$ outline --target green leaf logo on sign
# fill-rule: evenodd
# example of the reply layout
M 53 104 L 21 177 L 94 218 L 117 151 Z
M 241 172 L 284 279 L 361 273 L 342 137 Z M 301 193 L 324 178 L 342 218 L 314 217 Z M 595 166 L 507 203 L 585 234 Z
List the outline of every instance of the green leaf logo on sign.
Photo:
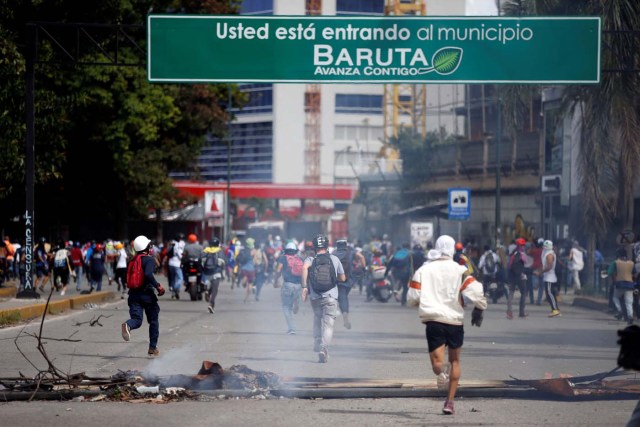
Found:
M 431 59 L 432 66 L 430 67 L 419 69 L 418 74 L 426 74 L 434 71 L 440 75 L 449 75 L 455 72 L 458 68 L 461 62 L 463 52 L 462 48 L 456 47 L 444 47 L 435 52 Z

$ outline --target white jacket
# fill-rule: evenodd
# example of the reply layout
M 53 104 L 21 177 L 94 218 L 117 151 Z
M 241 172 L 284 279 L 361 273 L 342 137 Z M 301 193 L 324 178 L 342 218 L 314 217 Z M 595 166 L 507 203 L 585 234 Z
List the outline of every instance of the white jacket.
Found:
M 419 306 L 419 315 L 422 322 L 433 321 L 454 325 L 462 325 L 464 316 L 463 299 L 470 302 L 476 307 L 482 310 L 487 309 L 487 302 L 483 292 L 482 284 L 476 281 L 474 277 L 467 274 L 467 268 L 455 262 L 449 257 L 444 257 L 426 263 L 417 270 L 412 279 L 408 293 L 408 304 L 414 306 Z

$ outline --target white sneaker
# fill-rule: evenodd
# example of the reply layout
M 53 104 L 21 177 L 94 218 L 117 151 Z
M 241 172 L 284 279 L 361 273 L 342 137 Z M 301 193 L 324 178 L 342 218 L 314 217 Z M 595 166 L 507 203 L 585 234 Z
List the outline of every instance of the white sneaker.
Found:
M 129 341 L 130 339 L 130 328 L 126 322 L 121 324 L 121 330 L 122 336 L 125 341 Z
M 437 388 L 441 390 L 448 390 L 449 386 L 449 374 L 450 366 L 448 363 L 443 365 L 443 369 L 441 373 L 437 375 L 436 380 Z

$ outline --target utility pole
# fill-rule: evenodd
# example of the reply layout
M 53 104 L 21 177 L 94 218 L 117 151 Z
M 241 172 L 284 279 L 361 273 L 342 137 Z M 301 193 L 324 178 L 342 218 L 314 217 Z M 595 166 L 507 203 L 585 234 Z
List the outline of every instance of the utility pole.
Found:
M 36 292 L 33 285 L 33 249 L 34 227 L 34 214 L 35 150 L 35 100 L 34 102 L 35 82 L 36 40 L 36 26 L 32 24 L 27 24 L 26 76 L 26 130 L 25 153 L 25 180 L 26 208 L 24 217 L 25 235 L 25 281 L 24 288 L 16 296 L 17 298 L 32 299 L 36 299 L 41 296 Z
M 227 102 L 227 127 L 226 132 L 227 154 L 226 188 L 223 233 L 223 242 L 228 242 L 230 239 L 230 228 L 231 230 L 230 222 L 231 218 L 230 211 L 230 194 L 231 172 L 231 162 L 230 158 L 231 146 L 231 127 L 232 89 L 231 84 L 227 84 L 228 97 Z

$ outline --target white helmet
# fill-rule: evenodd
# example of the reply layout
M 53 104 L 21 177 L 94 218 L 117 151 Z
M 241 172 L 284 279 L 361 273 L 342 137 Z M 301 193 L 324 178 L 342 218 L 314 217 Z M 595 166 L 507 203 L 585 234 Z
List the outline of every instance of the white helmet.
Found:
M 288 242 L 285 247 L 285 250 L 292 250 L 297 251 L 297 247 L 295 243 L 293 242 Z
M 141 235 L 137 237 L 136 237 L 133 243 L 134 245 L 134 249 L 136 252 L 140 252 L 146 250 L 150 243 L 150 241 L 146 236 L 142 235 Z

